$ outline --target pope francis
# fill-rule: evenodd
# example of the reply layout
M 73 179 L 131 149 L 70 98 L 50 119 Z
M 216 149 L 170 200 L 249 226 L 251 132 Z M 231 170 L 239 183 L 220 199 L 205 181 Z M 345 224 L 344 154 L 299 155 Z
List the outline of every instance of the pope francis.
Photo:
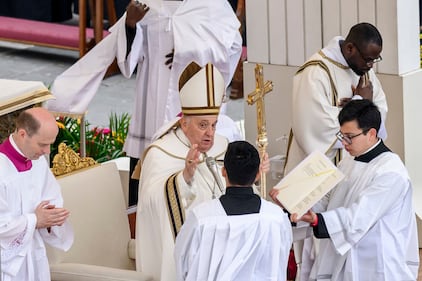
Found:
M 137 259 L 137 270 L 150 274 L 157 280 L 166 281 L 176 279 L 175 266 L 173 256 L 175 237 L 184 221 L 186 211 L 204 201 L 220 196 L 223 192 L 225 187 L 219 184 L 222 180 L 218 161 L 222 160 L 228 143 L 227 139 L 215 134 L 217 118 L 225 89 L 223 75 L 210 63 L 201 68 L 195 63 L 191 63 L 182 73 L 179 80 L 179 88 L 183 115 L 164 129 L 158 139 L 149 146 L 142 157 L 136 227 Z

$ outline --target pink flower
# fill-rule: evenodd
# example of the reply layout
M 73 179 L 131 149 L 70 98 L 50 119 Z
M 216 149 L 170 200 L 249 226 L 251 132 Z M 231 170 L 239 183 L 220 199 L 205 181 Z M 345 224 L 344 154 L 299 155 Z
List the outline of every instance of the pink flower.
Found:
M 112 131 L 108 128 L 104 128 L 102 132 L 104 134 L 110 134 L 111 132 Z

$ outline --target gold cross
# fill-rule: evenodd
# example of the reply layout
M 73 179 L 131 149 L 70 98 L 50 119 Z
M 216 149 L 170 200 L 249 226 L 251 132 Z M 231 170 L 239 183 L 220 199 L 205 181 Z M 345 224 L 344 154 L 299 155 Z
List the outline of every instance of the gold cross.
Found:
M 256 64 L 255 71 L 256 88 L 253 92 L 248 95 L 247 101 L 248 105 L 252 105 L 256 103 L 257 119 L 257 130 L 258 134 L 257 141 L 257 145 L 262 159 L 266 152 L 266 148 L 268 144 L 268 141 L 266 129 L 265 106 L 264 96 L 268 93 L 272 91 L 273 87 L 272 81 L 267 81 L 264 83 L 263 67 L 259 64 Z M 260 187 L 261 197 L 266 198 L 266 175 L 263 173 L 260 180 Z

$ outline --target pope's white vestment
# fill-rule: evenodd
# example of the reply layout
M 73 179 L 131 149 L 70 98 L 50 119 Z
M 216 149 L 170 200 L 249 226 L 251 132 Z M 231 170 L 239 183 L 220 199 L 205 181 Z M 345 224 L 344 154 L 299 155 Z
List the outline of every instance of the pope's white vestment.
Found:
M 50 280 L 50 271 L 46 254 L 45 243 L 63 250 L 68 250 L 73 242 L 73 231 L 69 223 L 65 222 L 62 226 L 52 226 L 50 232 L 45 229 L 36 229 L 36 221 L 35 208 L 43 201 L 48 201 L 57 207 L 62 207 L 63 203 L 60 188 L 54 176 L 51 172 L 45 157 L 41 157 L 37 160 L 32 160 L 32 168 L 26 171 L 18 172 L 11 160 L 4 154 L 0 152 L 0 219 L 1 271 L 0 276 L 2 281 L 41 281 Z
M 178 276 L 178 281 L 216 280 L 223 281 L 250 281 L 261 280 L 286 281 L 286 273 L 287 263 L 292 241 L 291 225 L 287 216 L 279 206 L 261 199 L 261 207 L 259 213 L 227 216 L 219 199 L 215 199 L 201 204 L 191 210 L 176 240 L 175 256 Z
M 340 163 L 339 168 L 347 175 L 346 179 L 342 182 L 315 207 L 319 209 L 325 207 L 327 211 L 321 213 L 324 219 L 330 238 L 320 239 L 320 249 L 311 272 L 311 280 L 324 281 L 328 280 L 339 281 L 383 281 L 416 280 L 418 271 L 419 259 L 419 253 L 415 214 L 412 202 L 412 186 L 406 169 L 398 156 L 391 152 L 384 152 L 367 163 L 347 158 Z
M 341 109 L 333 103 L 333 89 L 328 74 L 322 67 L 314 65 L 305 68 L 302 72 L 295 75 L 293 81 L 292 106 L 292 128 L 293 136 L 287 157 L 285 173 L 290 171 L 308 155 L 316 150 L 326 153 L 330 159 L 334 159 L 339 148 L 342 148 L 341 143 L 336 141 L 335 135 L 339 130 L 338 115 Z M 310 57 L 308 61 L 319 60 L 323 61 L 327 67 L 337 91 L 337 104 L 342 98 L 353 98 L 352 86 L 357 86 L 360 78 L 348 65 L 341 52 L 339 41 L 345 39 L 337 35 L 323 49 Z M 296 260 L 299 264 L 299 273 L 302 277 L 295 280 L 307 281 L 315 250 L 318 246 L 313 244 L 311 238 L 306 238 L 302 257 L 302 242 L 295 243 L 295 254 Z M 379 108 L 384 125 L 387 112 L 388 111 L 386 97 L 381 85 L 372 68 L 368 74 L 373 86 L 373 101 Z M 379 131 L 379 137 L 386 139 L 385 128 Z M 295 233 L 304 233 L 294 231 L 295 241 L 302 239 Z M 342 154 L 347 153 L 342 149 Z
M 204 201 L 219 197 L 222 193 L 216 184 L 204 161 L 204 155 L 200 157 L 201 162 L 197 167 L 191 185 L 186 184 L 182 174 L 186 162 L 186 158 L 190 145 L 189 141 L 180 128 L 170 131 L 152 144 L 145 151 L 140 178 L 138 206 L 137 210 L 136 233 L 137 257 L 136 255 L 137 270 L 152 275 L 156 280 L 167 281 L 176 279 L 175 265 L 173 256 L 174 248 L 174 237 L 175 228 L 180 227 L 183 222 L 185 212 Z M 206 155 L 222 160 L 228 143 L 226 139 L 216 134 L 213 147 L 208 151 Z M 166 191 L 174 193 L 173 199 L 180 203 L 177 210 L 169 209 L 166 195 Z M 220 168 L 217 175 L 221 175 Z

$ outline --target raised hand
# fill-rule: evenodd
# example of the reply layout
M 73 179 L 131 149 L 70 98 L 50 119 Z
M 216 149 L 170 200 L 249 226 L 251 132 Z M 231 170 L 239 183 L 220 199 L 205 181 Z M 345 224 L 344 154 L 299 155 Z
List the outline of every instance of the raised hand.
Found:
M 145 14 L 149 11 L 149 7 L 145 4 L 143 4 L 139 1 L 135 0 L 129 3 L 126 9 L 127 13 L 126 18 L 126 24 L 130 27 L 135 28 L 137 23 L 138 22 L 144 18 Z
M 193 177 L 199 162 L 199 157 L 200 153 L 198 149 L 198 145 L 197 144 L 193 144 L 189 150 L 185 161 L 185 167 L 183 171 L 183 176 L 185 180 L 187 183 L 191 183 Z

